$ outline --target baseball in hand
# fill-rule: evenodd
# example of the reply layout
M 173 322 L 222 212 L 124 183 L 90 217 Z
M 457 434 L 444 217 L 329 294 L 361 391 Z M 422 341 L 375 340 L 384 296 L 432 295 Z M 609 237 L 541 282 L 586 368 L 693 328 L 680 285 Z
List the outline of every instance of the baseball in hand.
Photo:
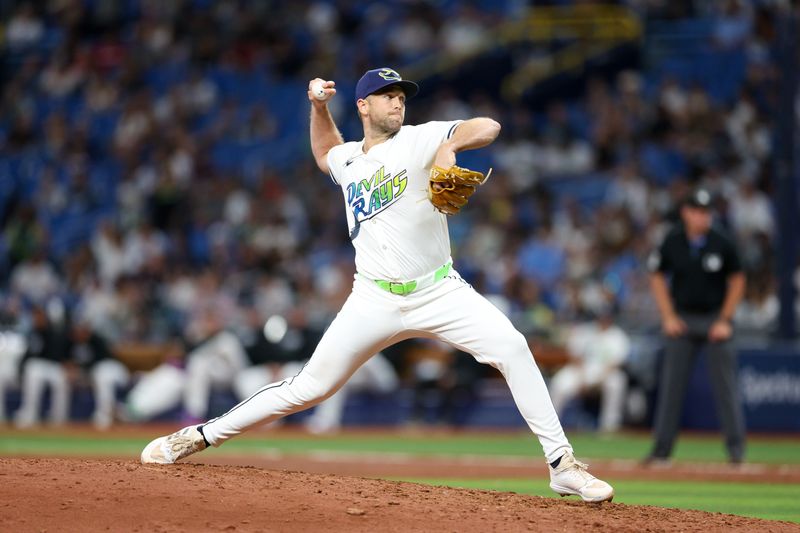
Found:
M 324 100 L 327 96 L 324 89 L 322 82 L 319 81 L 312 84 L 310 88 L 312 94 L 316 99 L 320 100 Z

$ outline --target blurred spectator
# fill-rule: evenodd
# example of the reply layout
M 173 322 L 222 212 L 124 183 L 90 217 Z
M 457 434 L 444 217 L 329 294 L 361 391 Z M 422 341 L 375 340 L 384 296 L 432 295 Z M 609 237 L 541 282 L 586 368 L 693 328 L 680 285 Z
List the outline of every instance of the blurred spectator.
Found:
M 168 242 L 165 235 L 148 221 L 142 221 L 136 229 L 127 234 L 124 244 L 124 262 L 129 273 L 137 273 L 145 271 L 156 271 L 162 269 L 166 259 Z
M 27 301 L 41 304 L 46 301 L 48 297 L 56 295 L 61 287 L 61 282 L 54 268 L 46 258 L 44 248 L 34 251 L 30 258 L 16 264 L 11 273 L 11 288 L 14 293 L 21 296 Z
M 630 340 L 627 334 L 615 324 L 613 311 L 607 306 L 600 313 L 594 322 L 574 325 L 569 334 L 565 345 L 571 360 L 553 376 L 549 389 L 554 406 L 561 419 L 569 403 L 579 397 L 585 398 L 594 394 L 600 394 L 600 408 L 598 430 L 605 432 L 613 432 L 619 430 L 623 422 L 628 378 L 623 368 L 630 351 Z
M 136 155 L 147 138 L 153 133 L 154 119 L 152 112 L 152 104 L 148 93 L 143 91 L 133 97 L 125 104 L 121 115 L 117 123 L 113 136 L 114 145 L 120 157 L 124 160 Z
M 638 227 L 645 225 L 650 213 L 648 184 L 642 177 L 633 161 L 628 161 L 619 165 L 613 175 L 606 197 L 606 202 L 614 206 L 620 207 L 630 212 Z
M 70 53 L 67 49 L 61 48 L 52 56 L 49 63 L 42 72 L 40 82 L 42 90 L 45 94 L 54 98 L 61 98 L 68 97 L 78 89 L 84 81 L 85 77 L 84 67 L 77 58 L 71 57 Z
M 487 30 L 486 17 L 476 8 L 466 5 L 459 5 L 451 16 L 447 17 L 440 31 L 445 51 L 452 56 L 457 56 L 461 55 L 468 56 L 477 52 L 490 41 Z M 450 120 L 450 118 L 443 118 L 440 120 Z
M 566 254 L 561 244 L 555 240 L 550 222 L 540 225 L 533 237 L 523 245 L 519 252 L 518 260 L 520 265 L 520 269 L 523 274 L 530 277 L 539 283 L 548 286 L 553 286 L 561 277 L 565 270 Z
M 745 293 L 741 305 L 737 308 L 734 319 L 737 329 L 746 334 L 757 334 L 772 331 L 776 325 L 779 312 L 779 301 L 774 289 L 772 279 L 768 273 L 758 272 L 748 276 Z
M 91 243 L 91 248 L 97 268 L 99 278 L 105 287 L 112 287 L 118 278 L 125 273 L 135 271 L 126 259 L 121 232 L 115 225 L 109 222 L 105 222 L 98 227 Z
M 730 200 L 729 207 L 729 217 L 732 228 L 739 238 L 746 242 L 751 241 L 756 235 L 760 233 L 766 236 L 771 240 L 775 230 L 775 222 L 771 204 L 767 195 L 757 189 L 752 180 L 745 180 L 740 183 L 739 188 Z
M 493 303 L 506 313 L 511 319 L 514 324 L 523 334 L 537 338 L 550 338 L 554 336 L 556 327 L 555 320 L 555 313 L 551 305 L 546 302 L 540 286 L 532 279 L 516 275 L 508 279 L 505 287 L 503 303 L 509 308 L 504 310 L 503 305 L 499 305 L 496 298 L 492 299 Z
M 45 386 L 50 388 L 49 422 L 54 425 L 64 424 L 68 419 L 71 402 L 71 387 L 65 363 L 69 360 L 69 329 L 62 301 L 52 299 L 46 303 L 34 306 L 32 312 L 32 328 L 26 340 L 27 349 L 21 364 L 21 404 L 15 416 L 15 426 L 22 428 L 38 425 Z
M 713 35 L 713 43 L 723 49 L 731 49 L 744 46 L 752 30 L 752 13 L 750 4 L 741 0 L 725 0 L 715 4 L 719 6 L 719 13 L 715 20 L 715 25 Z
M 95 72 L 89 75 L 85 95 L 87 108 L 93 113 L 100 114 L 114 109 L 118 103 L 120 88 L 109 79 Z
M 386 42 L 388 47 L 387 55 L 395 61 L 399 60 L 406 62 L 416 59 L 429 52 L 437 45 L 436 36 L 438 21 L 436 16 L 431 7 L 426 4 L 417 4 L 413 10 L 406 16 L 401 18 L 396 24 L 392 24 L 391 29 L 386 37 Z
M 540 168 L 542 173 L 550 175 L 586 173 L 594 169 L 594 152 L 588 142 L 578 137 L 569 122 L 568 109 L 562 101 L 550 106 L 548 110 L 548 121 L 539 146 L 539 160 L 536 164 Z
M 592 271 L 596 266 L 596 259 L 593 255 L 593 242 L 598 232 L 598 226 L 592 225 L 586 214 L 578 203 L 570 198 L 566 198 L 563 207 L 554 214 L 554 232 L 556 241 L 562 245 L 566 253 L 566 276 L 572 279 L 581 279 L 591 275 Z
M 89 322 L 81 318 L 74 323 L 71 333 L 69 350 L 71 357 L 68 361 L 74 371 L 72 377 L 73 384 L 87 381 L 91 386 L 94 398 L 94 412 L 92 416 L 92 422 L 97 429 L 108 429 L 113 423 L 117 400 L 117 390 L 126 387 L 130 376 L 128 369 L 114 357 L 105 339 L 93 331 Z
M 8 251 L 9 263 L 11 267 L 29 259 L 36 255 L 40 258 L 45 255 L 48 238 L 46 228 L 40 223 L 32 206 L 28 204 L 21 204 L 13 213 L 3 229 L 3 236 Z
M 126 51 L 120 39 L 113 30 L 109 29 L 97 40 L 93 44 L 90 52 L 92 68 L 106 75 L 112 75 L 122 64 L 126 54 Z
M 8 22 L 5 32 L 5 38 L 10 49 L 17 50 L 26 48 L 36 44 L 43 38 L 45 28 L 43 23 L 36 11 L 32 2 L 21 2 L 16 11 Z

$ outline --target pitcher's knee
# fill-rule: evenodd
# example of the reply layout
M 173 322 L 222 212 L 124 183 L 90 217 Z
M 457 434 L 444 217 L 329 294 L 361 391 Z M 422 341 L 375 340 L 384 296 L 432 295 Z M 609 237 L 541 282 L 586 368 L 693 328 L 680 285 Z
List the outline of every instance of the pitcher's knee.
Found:
M 498 341 L 496 348 L 498 354 L 501 354 L 504 359 L 530 358 L 530 349 L 526 338 L 520 333 L 515 331 L 514 333 L 503 337 L 503 339 Z
M 320 403 L 334 394 L 338 388 L 335 383 L 322 379 L 318 379 L 304 371 L 294 378 L 291 382 L 290 387 L 302 404 L 310 407 Z
M 534 361 L 526 339 L 521 333 L 515 332 L 497 339 L 490 344 L 490 348 L 487 352 L 488 357 L 483 361 L 499 368 L 511 368 L 520 365 L 528 365 Z

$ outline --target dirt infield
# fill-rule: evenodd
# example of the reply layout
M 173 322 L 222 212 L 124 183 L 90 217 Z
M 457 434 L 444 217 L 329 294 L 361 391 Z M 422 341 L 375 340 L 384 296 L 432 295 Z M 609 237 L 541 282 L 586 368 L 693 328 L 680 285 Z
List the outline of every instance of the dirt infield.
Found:
M 144 466 L 133 460 L 113 460 L 0 458 L 0 531 L 97 531 L 170 532 L 174 531 L 385 532 L 443 531 L 447 532 L 582 531 L 745 531 L 798 532 L 799 525 L 713 513 L 613 504 L 588 505 L 581 502 L 497 492 L 439 487 L 346 476 L 226 465 L 188 464 L 165 466 Z

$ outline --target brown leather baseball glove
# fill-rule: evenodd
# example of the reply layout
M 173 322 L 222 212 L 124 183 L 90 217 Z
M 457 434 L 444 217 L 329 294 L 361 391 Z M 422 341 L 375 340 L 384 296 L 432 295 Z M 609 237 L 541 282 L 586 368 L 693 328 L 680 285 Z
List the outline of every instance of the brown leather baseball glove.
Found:
M 428 189 L 428 198 L 436 209 L 446 215 L 456 215 L 468 201 L 469 197 L 476 191 L 477 187 L 485 182 L 488 176 L 480 172 L 474 171 L 454 165 L 447 169 L 434 165 L 430 170 Z

